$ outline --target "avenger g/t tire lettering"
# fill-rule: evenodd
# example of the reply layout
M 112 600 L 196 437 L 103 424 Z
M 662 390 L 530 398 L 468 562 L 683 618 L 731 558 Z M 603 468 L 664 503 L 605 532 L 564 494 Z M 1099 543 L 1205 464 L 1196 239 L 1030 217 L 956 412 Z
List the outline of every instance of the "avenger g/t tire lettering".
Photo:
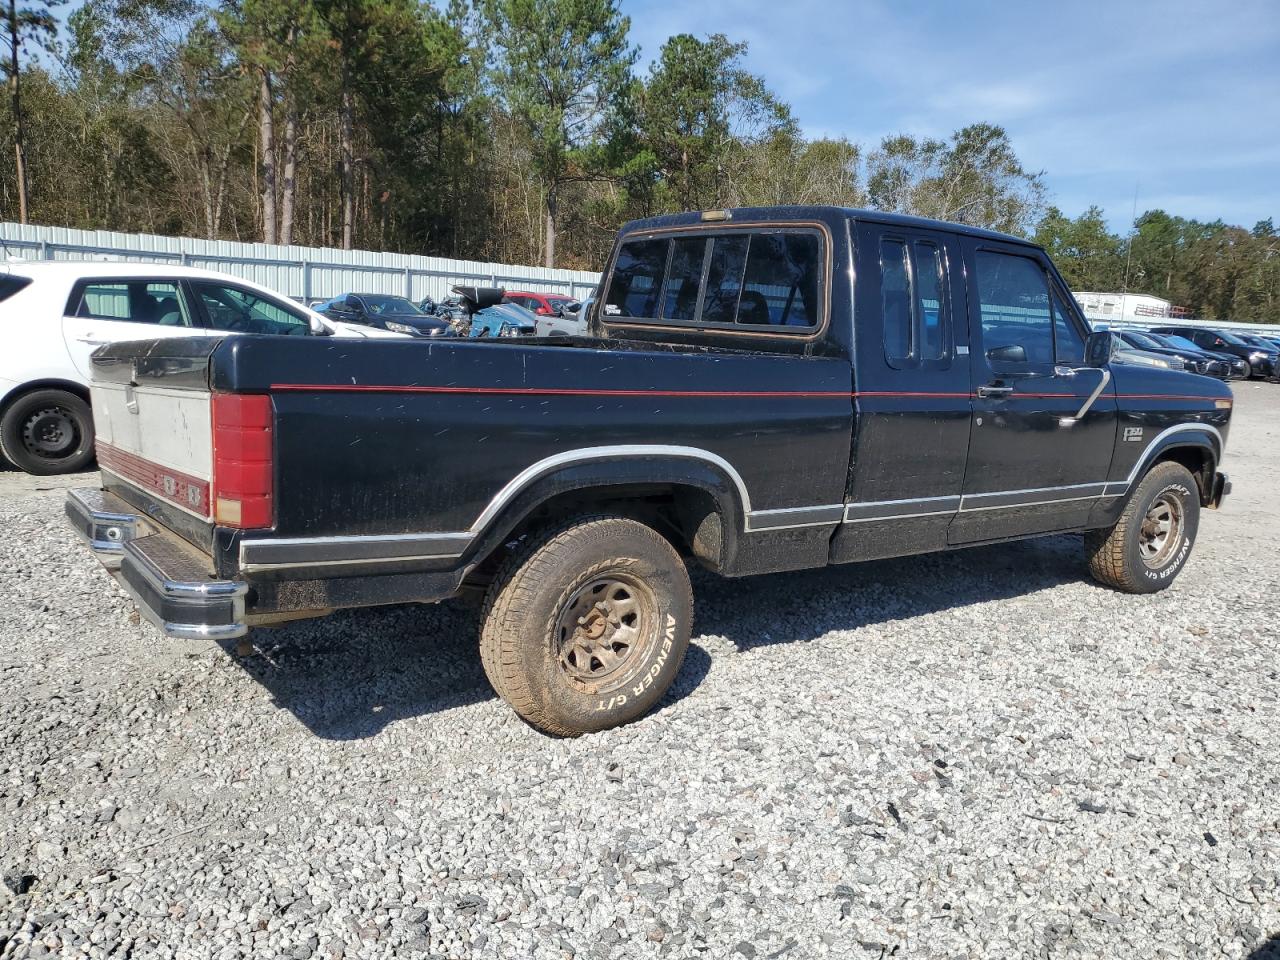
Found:
M 657 703 L 679 671 L 688 644 L 692 618 L 692 593 L 685 564 L 671 544 L 653 529 L 637 521 L 612 515 L 577 519 L 540 535 L 529 537 L 504 564 L 487 593 L 480 642 L 483 667 L 493 687 L 529 724 L 553 735 L 570 736 L 611 728 L 642 717 Z
M 1128 593 L 1153 593 L 1168 587 L 1176 577 L 1189 557 L 1198 529 L 1200 502 L 1196 481 L 1185 467 L 1175 462 L 1164 462 L 1151 469 L 1142 480 L 1113 528 L 1087 532 L 1085 542 L 1091 575 L 1101 582 Z

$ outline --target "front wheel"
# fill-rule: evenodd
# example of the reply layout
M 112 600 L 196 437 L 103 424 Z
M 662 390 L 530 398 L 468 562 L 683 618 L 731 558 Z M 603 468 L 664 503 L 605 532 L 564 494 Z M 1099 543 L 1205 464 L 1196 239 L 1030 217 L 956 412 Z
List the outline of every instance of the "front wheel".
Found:
M 1188 558 L 1197 533 L 1200 504 L 1197 483 L 1185 467 L 1175 462 L 1164 462 L 1151 469 L 1142 480 L 1115 525 L 1109 529 L 1090 531 L 1085 540 L 1091 574 L 1101 582 L 1128 593 L 1153 593 L 1168 587 L 1177 576 Z
M 606 729 L 638 719 L 652 709 L 677 675 L 689 642 L 692 617 L 692 594 L 685 563 L 669 542 L 650 527 L 625 517 L 604 516 L 576 520 L 542 535 L 530 537 L 502 566 L 486 597 L 480 643 L 484 671 L 495 689 L 529 724 L 553 735 L 570 736 Z
M 53 475 L 73 472 L 86 468 L 92 460 L 94 451 L 94 429 L 90 407 L 84 400 L 63 389 L 35 390 L 16 399 L 0 419 L 0 452 L 17 468 L 34 475 Z

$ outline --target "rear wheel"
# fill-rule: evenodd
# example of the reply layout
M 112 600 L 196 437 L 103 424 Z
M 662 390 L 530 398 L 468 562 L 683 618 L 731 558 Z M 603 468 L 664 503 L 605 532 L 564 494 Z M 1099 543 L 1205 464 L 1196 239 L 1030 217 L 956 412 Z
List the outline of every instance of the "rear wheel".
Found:
M 51 475 L 73 472 L 86 468 L 94 457 L 94 430 L 90 407 L 84 400 L 67 391 L 55 389 L 34 390 L 14 400 L 0 419 L 0 450 L 9 461 L 20 469 L 35 475 Z
M 1197 533 L 1200 504 L 1197 484 L 1189 471 L 1179 463 L 1165 462 L 1148 471 L 1113 528 L 1088 533 L 1085 540 L 1091 574 L 1101 582 L 1129 593 L 1147 593 L 1159 591 L 1170 585 L 1185 564 Z
M 634 520 L 613 516 L 579 519 L 528 540 L 502 565 L 486 597 L 480 643 L 484 669 L 496 691 L 531 725 L 554 735 L 571 736 L 618 726 L 643 716 L 657 703 L 678 672 L 688 644 L 692 617 L 692 594 L 684 562 L 668 541 L 648 526 Z

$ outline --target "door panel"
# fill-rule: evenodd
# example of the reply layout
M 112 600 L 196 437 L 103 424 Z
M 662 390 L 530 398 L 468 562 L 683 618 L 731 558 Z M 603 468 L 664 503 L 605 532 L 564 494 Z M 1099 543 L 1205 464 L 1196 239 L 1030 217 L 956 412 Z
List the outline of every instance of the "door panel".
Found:
M 1102 491 L 1114 448 L 1117 417 L 1115 390 L 1108 371 L 1081 366 L 1082 324 L 1043 262 L 1026 248 L 965 239 L 964 244 L 969 279 L 971 366 L 975 389 L 967 464 L 960 510 L 951 525 L 949 540 L 955 544 L 1081 527 Z
M 970 373 L 967 361 L 966 303 L 959 247 L 952 235 L 922 230 L 906 230 L 873 223 L 857 224 L 855 395 L 858 413 L 843 523 L 831 542 L 833 562 L 873 559 L 947 546 L 947 527 L 960 503 L 970 429 Z

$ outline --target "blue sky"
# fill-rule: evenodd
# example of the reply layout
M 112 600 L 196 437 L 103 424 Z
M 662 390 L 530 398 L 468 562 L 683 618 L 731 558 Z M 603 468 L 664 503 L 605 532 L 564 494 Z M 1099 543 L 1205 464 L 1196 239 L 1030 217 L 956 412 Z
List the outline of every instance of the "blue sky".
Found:
M 1027 168 L 1044 171 L 1052 202 L 1074 216 L 1093 204 L 1102 206 L 1113 229 L 1128 229 L 1137 188 L 1138 212 L 1159 207 L 1173 214 L 1246 225 L 1271 216 L 1280 224 L 1280 1 L 1230 0 L 1199 3 L 1182 0 L 1043 3 L 875 0 L 842 3 L 817 0 L 723 0 L 676 4 L 668 0 L 621 0 L 645 62 L 655 57 L 665 38 L 680 31 L 702 36 L 717 32 L 749 43 L 747 66 L 787 102 L 808 135 L 843 135 L 866 146 L 897 132 L 942 137 L 973 121 L 1004 125 Z

